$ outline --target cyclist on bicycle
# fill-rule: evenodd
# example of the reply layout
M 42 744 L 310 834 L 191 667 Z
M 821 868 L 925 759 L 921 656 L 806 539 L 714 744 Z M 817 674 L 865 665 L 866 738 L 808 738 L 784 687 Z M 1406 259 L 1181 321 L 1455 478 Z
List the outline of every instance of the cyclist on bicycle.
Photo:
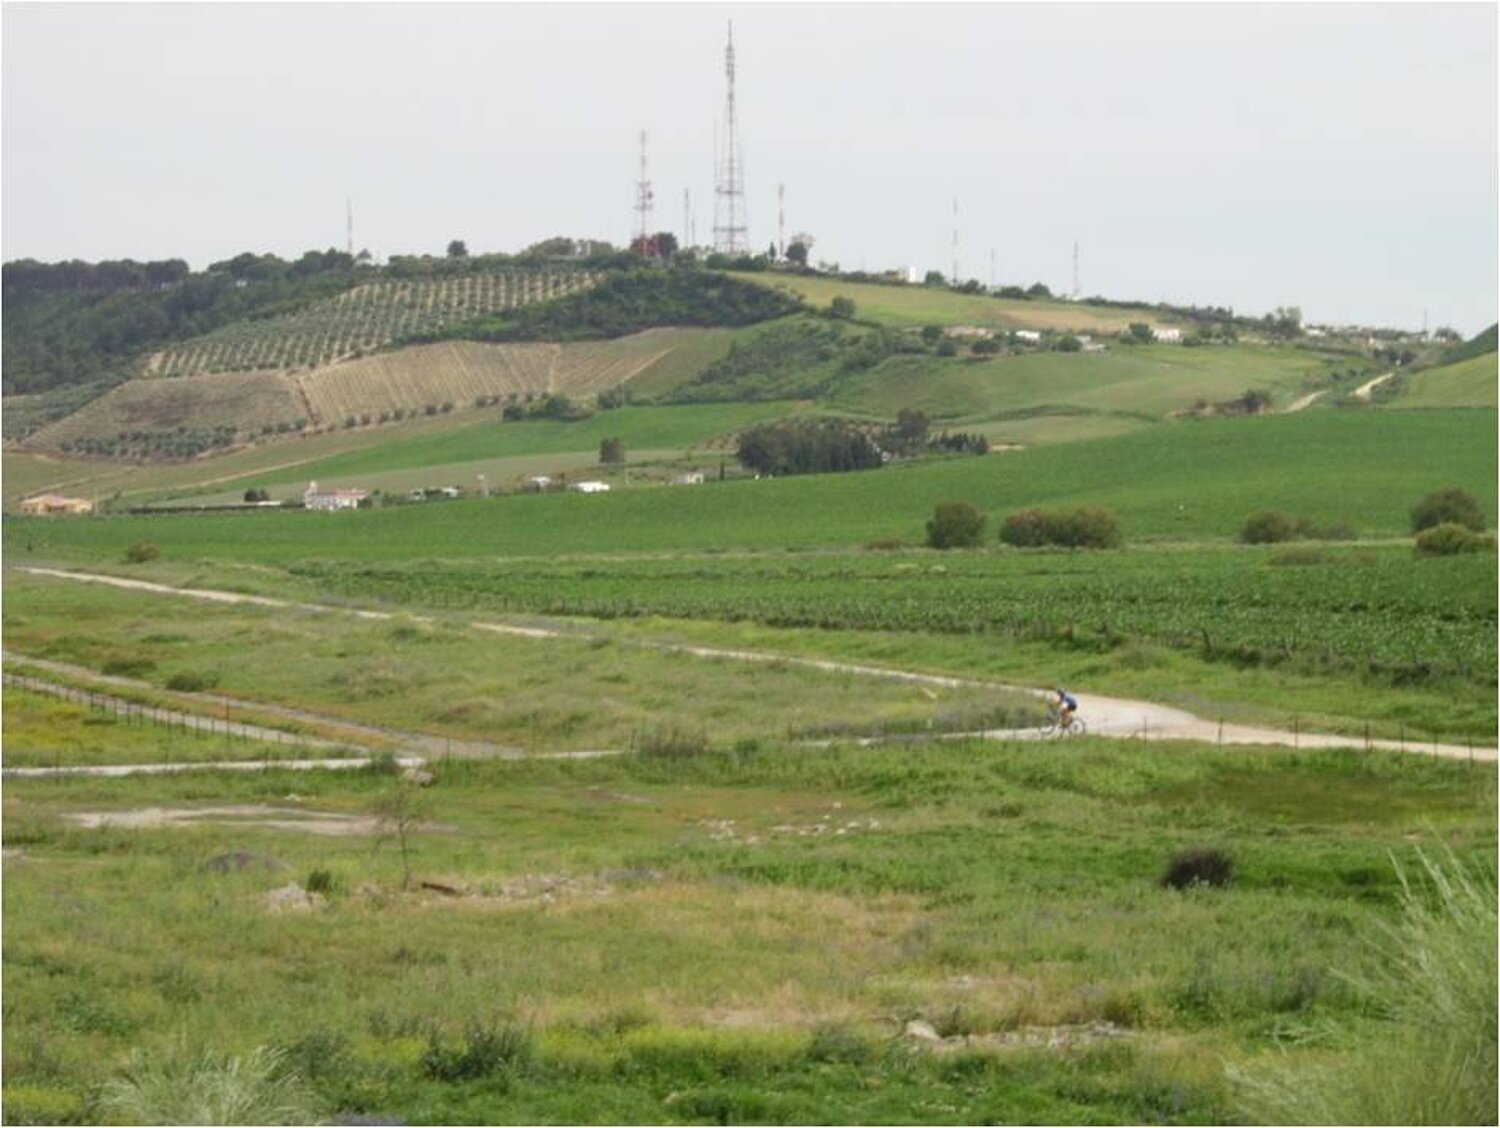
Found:
M 1061 687 L 1056 687 L 1054 691 L 1059 728 L 1066 730 L 1069 726 L 1078 709 L 1078 701 Z

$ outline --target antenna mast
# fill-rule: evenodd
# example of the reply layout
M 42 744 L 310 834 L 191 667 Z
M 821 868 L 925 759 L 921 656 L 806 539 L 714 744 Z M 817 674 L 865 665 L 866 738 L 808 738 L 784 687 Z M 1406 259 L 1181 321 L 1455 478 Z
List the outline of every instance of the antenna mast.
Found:
M 1081 296 L 1079 265 L 1079 243 L 1075 237 L 1073 248 L 1073 258 L 1072 262 L 1073 270 L 1072 295 L 1074 301 L 1080 300 Z
M 784 205 L 785 191 L 785 183 L 779 183 L 777 192 L 778 196 L 778 229 L 777 252 L 779 258 L 785 258 L 785 209 Z
M 735 97 L 735 54 L 730 20 L 725 59 L 727 86 L 724 117 L 725 133 L 723 157 L 716 172 L 716 210 L 714 232 L 714 250 L 729 255 L 745 254 L 748 250 L 742 161 L 739 150 Z
M 952 245 L 953 258 L 952 265 L 951 285 L 956 287 L 960 284 L 959 273 L 959 232 L 958 227 L 959 205 L 958 197 L 954 197 L 952 202 L 953 220 Z
M 651 181 L 647 178 L 646 131 L 642 130 L 639 135 L 640 149 L 636 210 L 637 214 L 635 250 L 643 257 L 653 257 L 653 252 L 649 242 L 651 234 L 651 216 L 654 198 Z

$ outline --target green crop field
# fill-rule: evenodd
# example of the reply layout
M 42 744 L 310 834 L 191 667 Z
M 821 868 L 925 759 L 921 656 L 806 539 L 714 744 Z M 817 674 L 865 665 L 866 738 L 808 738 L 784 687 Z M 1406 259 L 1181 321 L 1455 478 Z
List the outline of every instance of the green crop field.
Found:
M 1156 418 L 1193 407 L 1197 401 L 1211 403 L 1232 400 L 1251 388 L 1263 388 L 1286 398 L 1309 381 L 1347 367 L 1344 358 L 1326 358 L 1301 350 L 1270 348 L 1147 346 L 1138 348 L 1114 347 L 1103 353 L 1043 353 L 991 360 L 927 357 L 896 357 L 841 384 L 830 402 L 838 408 L 892 417 L 903 407 L 919 408 L 938 421 L 973 422 L 1039 409 L 1066 409 L 1085 414 L 1130 414 Z
M 1405 535 L 1411 506 L 1427 492 L 1457 484 L 1475 493 L 1493 523 L 1496 504 L 1495 417 L 1485 411 L 1335 412 L 1180 423 L 1105 439 L 969 458 L 896 465 L 859 474 L 718 483 L 679 489 L 629 491 L 603 496 L 540 496 L 468 501 L 408 510 L 56 521 L 7 519 L 3 538 L 8 559 L 118 560 L 128 545 L 153 540 L 168 557 L 240 559 L 282 564 L 311 557 L 382 560 L 446 557 L 857 545 L 890 536 L 918 545 L 934 504 L 946 498 L 966 498 L 1000 518 L 1013 509 L 1097 504 L 1115 508 L 1128 541 L 1231 538 L 1255 509 L 1279 508 L 1322 525 L 1345 521 L 1361 535 Z
M 1120 332 L 1132 322 L 1162 323 L 1160 315 L 1151 310 L 1106 307 L 1048 299 L 1036 300 L 1002 299 L 980 294 L 961 294 L 939 286 L 863 284 L 813 276 L 745 273 L 734 276 L 751 282 L 783 289 L 796 295 L 814 307 L 826 308 L 835 296 L 843 296 L 855 301 L 857 317 L 885 325 L 905 327 L 928 325 L 971 325 L 1004 330 L 1020 328 L 1066 330 L 1081 332 Z
M 1407 376 L 1405 393 L 1388 402 L 1387 406 L 1397 408 L 1463 407 L 1495 407 L 1497 403 L 1497 389 L 1500 385 L 1500 372 L 1497 368 L 1497 353 L 1491 352 L 1467 360 L 1422 371 Z

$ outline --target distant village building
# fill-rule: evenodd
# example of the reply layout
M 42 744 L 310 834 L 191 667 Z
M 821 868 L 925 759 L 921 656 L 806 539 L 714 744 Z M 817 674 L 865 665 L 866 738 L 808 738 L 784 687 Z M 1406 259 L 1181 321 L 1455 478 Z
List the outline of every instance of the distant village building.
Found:
M 705 479 L 704 473 L 700 471 L 691 471 L 678 474 L 672 478 L 671 482 L 675 485 L 693 485 L 702 484 Z
M 83 499 L 71 498 L 53 494 L 46 494 L 23 500 L 20 504 L 22 514 L 26 516 L 46 516 L 87 514 L 93 512 L 93 502 Z
M 550 488 L 554 482 L 549 476 L 543 475 L 534 475 L 525 479 L 525 489 L 536 492 L 542 492 Z
M 1180 328 L 1170 327 L 1157 327 L 1152 330 L 1153 337 L 1157 342 L 1166 343 L 1180 343 L 1182 339 L 1182 332 Z
M 611 488 L 609 484 L 601 481 L 581 481 L 573 484 L 570 489 L 576 492 L 589 493 L 597 493 L 608 492 Z
M 357 489 L 342 489 L 327 491 L 319 491 L 316 482 L 312 481 L 304 494 L 304 505 L 306 509 L 331 511 L 357 508 L 368 504 L 369 496 L 368 491 Z
M 1030 343 L 1040 343 L 1041 339 L 1041 333 L 1037 331 L 1021 329 L 1014 332 L 1014 335 L 1018 340 Z
M 978 339 L 989 338 L 993 336 L 993 332 L 989 329 L 983 327 L 968 325 L 960 325 L 958 326 L 951 326 L 944 329 L 944 335 L 949 338 L 972 339 Z

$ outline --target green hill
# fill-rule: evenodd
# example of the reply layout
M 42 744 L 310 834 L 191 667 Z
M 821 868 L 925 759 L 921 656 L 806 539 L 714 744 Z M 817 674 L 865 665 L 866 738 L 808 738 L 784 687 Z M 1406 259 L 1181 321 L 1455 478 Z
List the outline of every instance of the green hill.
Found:
M 1497 407 L 1497 385 L 1500 381 L 1500 367 L 1495 350 L 1468 358 L 1416 372 L 1405 377 L 1403 391 L 1384 405 L 1398 409 L 1439 407 Z

